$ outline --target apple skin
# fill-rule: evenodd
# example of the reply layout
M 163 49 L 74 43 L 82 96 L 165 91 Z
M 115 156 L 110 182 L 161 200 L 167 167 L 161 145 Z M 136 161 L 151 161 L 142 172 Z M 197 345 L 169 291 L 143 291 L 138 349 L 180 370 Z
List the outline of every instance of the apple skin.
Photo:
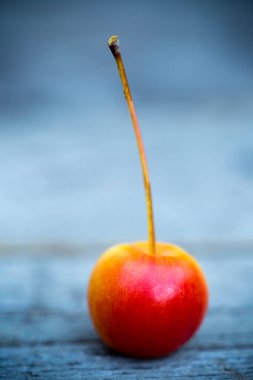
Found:
M 177 349 L 191 338 L 200 325 L 206 313 L 208 302 L 208 291 L 207 284 L 200 266 L 192 257 L 181 248 L 172 244 L 162 243 L 156 243 L 156 255 L 148 254 L 148 242 L 138 242 L 130 244 L 123 244 L 111 247 L 99 259 L 91 275 L 88 290 L 88 302 L 92 320 L 99 335 L 107 346 L 127 356 L 149 358 L 161 357 Z

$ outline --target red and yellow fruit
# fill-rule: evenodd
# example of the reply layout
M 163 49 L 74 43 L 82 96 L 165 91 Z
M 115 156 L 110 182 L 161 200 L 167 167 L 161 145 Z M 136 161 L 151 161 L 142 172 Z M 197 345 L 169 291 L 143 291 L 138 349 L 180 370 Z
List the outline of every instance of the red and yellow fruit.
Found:
M 122 244 L 109 248 L 98 261 L 91 275 L 88 291 L 88 301 L 91 317 L 98 333 L 102 340 L 110 347 L 126 355 L 137 357 L 157 357 L 165 355 L 178 348 L 190 339 L 200 325 L 206 313 L 208 301 L 208 288 L 202 271 L 197 262 L 187 253 L 183 249 L 172 244 L 156 242 L 155 238 L 151 192 L 147 164 L 140 132 L 121 56 L 117 36 L 109 38 L 109 45 L 116 60 L 134 127 L 140 155 L 143 173 L 147 204 L 149 238 L 148 242 L 139 242 L 128 244 Z

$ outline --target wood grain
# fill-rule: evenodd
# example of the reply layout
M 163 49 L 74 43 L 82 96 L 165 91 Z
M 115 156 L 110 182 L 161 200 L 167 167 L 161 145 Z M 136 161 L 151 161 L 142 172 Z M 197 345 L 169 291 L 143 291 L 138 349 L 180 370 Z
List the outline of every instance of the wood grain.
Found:
M 89 319 L 85 295 L 89 274 L 99 253 L 95 248 L 93 256 L 85 252 L 71 255 L 51 252 L 47 254 L 21 252 L 1 254 L 0 262 L 0 379 L 7 379 L 147 379 L 187 379 L 191 378 L 208 379 L 253 379 L 253 262 L 252 247 L 243 245 L 233 246 L 222 245 L 213 251 L 212 247 L 195 245 L 191 248 L 206 273 L 210 289 L 210 306 L 206 320 L 197 334 L 186 346 L 168 357 L 157 360 L 138 360 L 118 355 L 107 349 L 98 339 Z

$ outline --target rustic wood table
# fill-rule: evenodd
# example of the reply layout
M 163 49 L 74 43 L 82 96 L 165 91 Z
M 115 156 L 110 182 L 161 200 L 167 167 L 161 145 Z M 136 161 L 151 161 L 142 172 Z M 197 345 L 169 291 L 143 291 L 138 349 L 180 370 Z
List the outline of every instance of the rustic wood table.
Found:
M 118 355 L 106 348 L 97 337 L 89 319 L 86 302 L 86 289 L 89 274 L 99 253 L 105 247 L 90 247 L 78 252 L 70 252 L 56 247 L 26 248 L 10 251 L 2 249 L 0 256 L 0 379 L 157 379 L 253 379 L 253 244 L 188 244 L 187 248 L 199 260 L 206 274 L 210 289 L 210 305 L 208 314 L 201 328 L 194 338 L 181 349 L 169 356 L 158 360 L 139 360 Z

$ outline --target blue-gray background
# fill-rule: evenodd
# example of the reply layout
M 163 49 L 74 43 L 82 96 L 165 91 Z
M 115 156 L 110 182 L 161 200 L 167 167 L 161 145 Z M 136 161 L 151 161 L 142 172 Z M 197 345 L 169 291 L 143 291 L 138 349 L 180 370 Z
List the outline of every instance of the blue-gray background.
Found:
M 136 144 L 115 64 L 107 46 L 107 39 L 112 34 L 118 34 L 148 156 L 153 191 L 157 236 L 159 240 L 251 240 L 253 232 L 253 2 L 244 0 L 188 1 L 2 1 L 0 8 L 0 243 L 52 242 L 75 243 L 114 242 L 146 238 L 146 213 L 141 173 Z

